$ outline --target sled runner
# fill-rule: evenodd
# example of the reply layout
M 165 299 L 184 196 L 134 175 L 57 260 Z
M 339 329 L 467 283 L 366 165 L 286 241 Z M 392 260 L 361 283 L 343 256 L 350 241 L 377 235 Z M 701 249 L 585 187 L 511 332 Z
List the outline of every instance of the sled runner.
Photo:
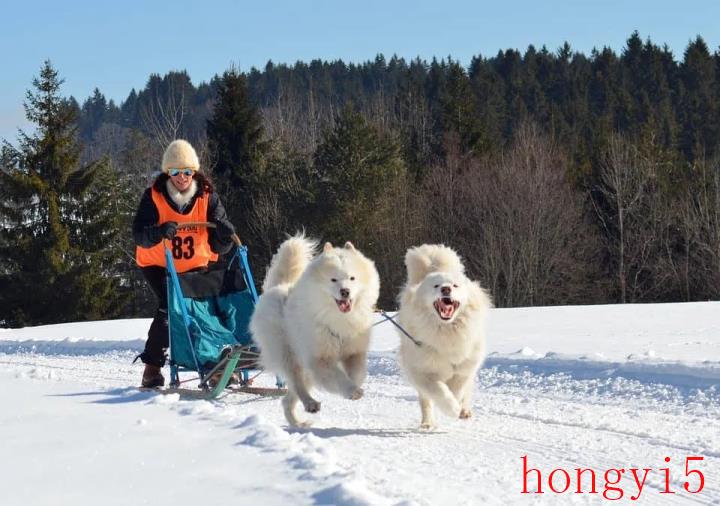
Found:
M 247 249 L 234 234 L 235 249 L 228 262 L 211 263 L 207 270 L 178 273 L 173 262 L 173 253 L 166 242 L 165 249 L 167 275 L 170 383 L 163 393 L 177 393 L 200 397 L 213 398 L 224 392 L 242 392 L 263 395 L 284 395 L 286 390 L 281 379 L 276 377 L 276 387 L 253 387 L 253 381 L 262 371 L 259 361 L 259 350 L 252 341 L 248 328 L 249 321 L 258 297 L 247 257 Z M 182 387 L 188 380 L 180 381 L 181 371 L 193 371 L 197 373 L 199 382 L 196 389 Z M 200 226 L 213 227 L 214 223 L 183 223 L 179 227 Z

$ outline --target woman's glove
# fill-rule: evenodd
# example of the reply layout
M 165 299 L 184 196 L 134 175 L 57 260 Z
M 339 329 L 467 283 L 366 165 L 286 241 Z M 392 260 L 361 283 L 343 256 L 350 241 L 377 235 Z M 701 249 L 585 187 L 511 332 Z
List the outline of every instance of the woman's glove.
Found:
M 158 226 L 158 230 L 161 237 L 167 239 L 171 239 L 177 234 L 178 223 L 173 221 L 169 221 L 163 223 Z
M 218 238 L 225 240 L 229 240 L 235 231 L 233 226 L 223 222 L 217 222 L 215 230 Z

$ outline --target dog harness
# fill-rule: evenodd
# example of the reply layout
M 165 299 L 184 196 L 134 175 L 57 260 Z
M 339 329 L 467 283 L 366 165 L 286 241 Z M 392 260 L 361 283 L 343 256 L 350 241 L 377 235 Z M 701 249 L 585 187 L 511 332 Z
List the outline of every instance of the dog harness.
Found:
M 379 310 L 380 314 L 384 317 L 386 321 L 388 321 L 394 325 L 407 337 L 418 347 L 422 346 L 422 342 L 419 341 L 415 338 L 406 330 L 390 316 L 383 310 Z

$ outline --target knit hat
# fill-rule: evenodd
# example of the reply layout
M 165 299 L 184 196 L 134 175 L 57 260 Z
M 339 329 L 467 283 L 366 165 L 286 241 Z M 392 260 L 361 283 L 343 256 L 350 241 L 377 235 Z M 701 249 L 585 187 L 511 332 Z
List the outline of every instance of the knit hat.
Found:
M 198 157 L 194 149 L 189 142 L 179 139 L 170 143 L 164 153 L 162 161 L 162 171 L 165 173 L 172 169 L 184 169 L 189 168 L 196 171 L 199 170 L 199 162 Z

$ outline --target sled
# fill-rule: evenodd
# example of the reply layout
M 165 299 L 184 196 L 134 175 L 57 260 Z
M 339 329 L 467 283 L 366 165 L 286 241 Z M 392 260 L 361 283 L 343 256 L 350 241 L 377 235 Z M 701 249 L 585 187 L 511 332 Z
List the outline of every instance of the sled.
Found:
M 173 262 L 173 255 L 166 241 L 165 246 L 167 281 L 170 380 L 168 388 L 162 389 L 161 393 L 176 393 L 192 397 L 215 398 L 224 393 L 247 393 L 261 395 L 283 395 L 287 392 L 283 382 L 279 377 L 275 377 L 275 387 L 261 387 L 253 385 L 253 381 L 263 371 L 259 361 L 259 350 L 252 340 L 248 327 L 251 315 L 258 300 L 258 296 L 247 257 L 247 247 L 243 245 L 237 235 L 232 235 L 235 246 L 228 262 L 211 263 L 207 269 L 178 273 Z M 180 372 L 191 371 L 197 373 L 198 388 L 194 389 L 181 386 L 194 379 L 180 381 Z M 195 226 L 215 227 L 213 223 L 181 223 L 179 228 Z M 237 384 L 229 385 L 232 377 L 238 379 Z

